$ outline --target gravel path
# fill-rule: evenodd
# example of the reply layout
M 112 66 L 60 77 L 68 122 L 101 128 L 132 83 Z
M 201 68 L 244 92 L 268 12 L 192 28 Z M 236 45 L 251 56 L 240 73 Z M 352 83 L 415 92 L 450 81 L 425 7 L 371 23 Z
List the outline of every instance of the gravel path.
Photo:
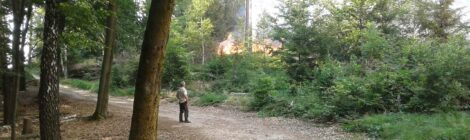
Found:
M 177 103 L 170 103 L 162 99 L 159 109 L 159 139 L 191 139 L 218 140 L 222 139 L 229 140 L 277 140 L 281 139 L 290 140 L 314 140 L 357 139 L 365 139 L 361 136 L 356 134 L 354 135 L 340 131 L 338 127 L 334 125 L 330 126 L 323 126 L 318 124 L 305 122 L 293 119 L 278 117 L 273 117 L 261 118 L 257 117 L 256 113 L 244 112 L 235 109 L 215 107 L 202 107 L 190 106 L 190 119 L 193 123 L 178 123 L 178 116 L 179 110 Z M 128 114 L 129 117 L 132 113 L 132 107 L 133 99 L 121 97 L 110 97 L 110 109 L 114 109 L 119 110 L 120 114 Z M 65 86 L 61 86 L 62 95 L 79 100 L 96 101 L 96 95 L 90 93 L 86 91 L 76 89 Z

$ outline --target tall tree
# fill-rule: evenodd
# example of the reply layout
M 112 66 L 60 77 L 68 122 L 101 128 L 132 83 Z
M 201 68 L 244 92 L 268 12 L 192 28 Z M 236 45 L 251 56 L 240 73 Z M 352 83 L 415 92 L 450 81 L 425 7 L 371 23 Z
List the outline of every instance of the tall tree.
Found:
M 45 10 L 45 14 L 43 40 L 44 43 L 42 51 L 41 60 L 40 89 L 39 87 L 39 105 L 40 127 L 40 133 L 41 139 L 46 140 L 57 140 L 61 139 L 60 133 L 59 112 L 59 86 L 58 63 L 58 58 L 60 57 L 58 40 L 59 38 L 59 26 L 58 11 L 59 13 L 58 4 L 59 2 L 56 0 L 46 0 Z
M 431 37 L 439 39 L 444 42 L 448 39 L 450 35 L 458 33 L 468 27 L 462 22 L 460 13 L 461 9 L 454 9 L 450 6 L 454 3 L 454 0 L 418 0 L 416 4 L 417 5 L 416 18 L 416 22 L 418 23 L 421 36 L 427 37 Z
M 10 93 L 9 88 L 10 90 L 8 75 L 9 74 L 8 63 L 7 57 L 9 50 L 8 44 L 10 41 L 8 37 L 10 33 L 10 31 L 8 28 L 8 24 L 6 18 L 7 13 L 8 15 L 8 11 L 6 5 L 6 1 L 2 1 L 1 3 L 0 1 L 0 72 L 1 84 L 3 99 L 3 124 L 11 124 L 10 114 L 9 116 L 10 105 L 9 101 Z
M 169 37 L 169 32 L 172 13 L 175 5 L 175 0 L 152 0 L 151 6 L 150 8 L 148 21 L 142 46 L 136 85 L 135 88 L 135 98 L 133 108 L 133 113 L 129 140 L 155 140 L 157 136 L 157 128 L 158 116 L 159 98 L 161 83 L 162 72 L 163 70 L 164 53 Z
M 251 5 L 250 0 L 245 0 L 245 22 L 244 29 L 245 27 L 244 34 L 245 38 L 244 39 L 245 47 L 250 53 L 251 51 L 250 43 L 251 41 L 251 30 L 252 32 L 251 23 L 251 14 L 250 16 Z
M 200 59 L 201 64 L 204 64 L 206 60 L 206 47 L 211 41 L 211 35 L 213 32 L 213 25 L 211 19 L 204 16 L 207 14 L 209 6 L 214 4 L 215 0 L 193 0 L 187 11 L 186 15 L 186 22 L 187 26 L 185 32 L 186 38 L 185 36 L 185 41 L 187 41 L 189 47 L 193 48 L 198 51 L 201 52 Z M 194 48 L 194 46 L 201 46 L 199 50 L 199 47 Z
M 107 20 L 106 36 L 105 43 L 103 63 L 102 65 L 100 82 L 96 107 L 96 109 L 92 117 L 97 120 L 103 119 L 107 117 L 108 95 L 110 85 L 111 81 L 110 82 L 112 59 L 113 61 L 113 49 L 115 45 L 115 41 L 116 19 L 116 13 L 117 9 L 116 0 L 109 0 L 108 6 L 110 13 Z
M 21 74 L 20 81 L 20 91 L 25 91 L 26 89 L 26 81 L 25 72 L 25 68 L 24 61 L 25 63 L 24 49 L 26 42 L 26 36 L 29 30 L 29 26 L 31 17 L 32 16 L 33 4 L 31 0 L 25 0 L 25 7 L 27 7 L 26 13 L 23 14 L 27 17 L 26 18 L 25 25 L 21 36 L 22 42 L 21 40 L 20 57 L 19 70 Z
M 67 46 L 63 40 L 64 40 L 62 35 L 61 35 L 62 33 L 65 29 L 66 19 L 66 15 L 64 14 L 65 9 L 61 8 L 60 7 L 60 12 L 58 12 L 58 18 L 57 16 L 58 22 L 58 31 L 60 35 L 60 37 L 59 41 L 61 41 L 58 50 L 61 55 L 60 55 L 58 59 L 59 63 L 58 65 L 59 69 L 59 76 L 62 77 L 66 78 L 68 77 L 67 68 Z M 68 0 L 58 0 L 59 5 L 61 4 L 65 4 Z
M 14 72 L 11 82 L 12 80 L 12 86 L 10 102 L 12 106 L 11 111 L 9 115 L 11 115 L 12 123 L 12 127 L 11 138 L 15 140 L 15 131 L 16 127 L 15 123 L 17 106 L 17 101 L 19 89 L 20 73 L 20 64 L 21 56 L 20 49 L 21 25 L 23 21 L 23 17 L 25 0 L 12 0 L 11 3 L 11 9 L 13 12 L 14 29 L 13 30 L 13 40 L 12 45 L 13 51 L 12 55 L 13 61 L 13 72 Z

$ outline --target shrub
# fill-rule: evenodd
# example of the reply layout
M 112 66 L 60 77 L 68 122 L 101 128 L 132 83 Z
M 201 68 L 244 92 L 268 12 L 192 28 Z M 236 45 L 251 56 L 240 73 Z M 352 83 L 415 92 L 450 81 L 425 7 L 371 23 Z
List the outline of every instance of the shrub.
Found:
M 185 48 L 178 46 L 171 46 L 173 47 L 168 47 L 168 48 L 165 53 L 164 68 L 163 72 L 162 83 L 164 88 L 174 89 L 178 89 L 177 88 L 181 82 L 182 81 L 189 81 L 190 77 L 189 60 L 188 54 L 186 52 Z
M 85 90 L 88 90 L 93 92 L 97 92 L 99 89 L 99 82 L 97 81 L 88 81 L 76 79 L 65 79 L 60 81 L 63 82 L 61 83 L 74 87 Z
M 254 90 L 253 96 L 254 98 L 252 102 L 250 103 L 250 107 L 254 110 L 258 111 L 259 110 L 272 101 L 272 97 L 270 95 L 272 91 L 273 93 L 274 87 L 274 83 L 273 78 L 269 77 L 263 77 L 257 81 L 257 88 L 255 89 Z
M 137 74 L 138 64 L 138 58 L 136 57 L 129 59 L 129 61 L 125 63 L 119 64 L 114 64 L 112 68 L 111 85 L 112 87 L 119 88 L 126 88 L 132 86 L 134 86 Z
M 117 96 L 133 96 L 135 91 L 135 88 L 133 87 L 128 87 L 126 88 L 112 88 L 111 91 L 113 92 L 110 92 L 110 95 Z
M 227 99 L 227 95 L 223 94 L 209 93 L 208 93 L 199 97 L 199 98 L 195 103 L 195 105 L 202 106 L 209 106 L 218 104 L 222 103 Z
M 430 115 L 424 114 L 388 114 L 368 116 L 358 120 L 350 121 L 344 124 L 343 127 L 346 131 L 355 132 L 364 132 L 372 137 L 388 139 L 410 139 L 417 140 L 440 139 L 467 139 L 470 134 L 470 114 L 463 112 L 451 112 L 447 113 L 439 113 Z
M 249 105 L 252 100 L 253 100 L 251 96 L 236 95 L 230 95 L 226 100 L 224 103 L 224 105 L 230 105 L 239 108 L 239 109 L 248 111 L 249 109 Z

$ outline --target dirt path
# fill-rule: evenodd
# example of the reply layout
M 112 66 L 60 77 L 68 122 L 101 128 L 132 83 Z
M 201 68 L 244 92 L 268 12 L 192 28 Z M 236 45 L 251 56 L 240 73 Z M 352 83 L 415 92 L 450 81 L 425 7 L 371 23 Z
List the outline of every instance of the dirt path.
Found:
M 258 118 L 255 113 L 249 113 L 243 112 L 233 109 L 213 107 L 200 107 L 190 106 L 190 119 L 193 123 L 179 123 L 177 118 L 178 112 L 178 105 L 175 103 L 170 103 L 162 99 L 159 109 L 159 138 L 164 139 L 197 139 L 212 140 L 229 139 L 238 140 L 263 139 L 272 140 L 285 139 L 300 140 L 323 139 L 327 140 L 336 139 L 362 139 L 360 136 L 348 134 L 340 131 L 337 126 L 324 126 L 308 123 L 293 119 L 289 119 L 278 117 Z M 110 97 L 110 109 L 119 114 L 131 118 L 133 99 L 121 97 Z M 66 86 L 61 86 L 61 94 L 67 98 L 92 102 L 96 101 L 96 95 L 90 93 L 86 91 L 74 89 Z M 127 136 L 108 137 L 112 139 L 121 139 Z

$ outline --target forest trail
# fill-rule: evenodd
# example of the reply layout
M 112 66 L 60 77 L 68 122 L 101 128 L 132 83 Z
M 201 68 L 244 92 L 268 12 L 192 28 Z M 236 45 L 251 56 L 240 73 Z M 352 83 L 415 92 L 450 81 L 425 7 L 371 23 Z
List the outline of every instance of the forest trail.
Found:
M 278 117 L 273 117 L 261 118 L 257 117 L 256 113 L 249 113 L 240 111 L 235 109 L 215 107 L 202 107 L 190 106 L 190 119 L 193 123 L 179 123 L 177 117 L 179 112 L 177 103 L 171 103 L 162 98 L 160 105 L 158 128 L 159 130 L 159 138 L 164 139 L 197 139 L 210 140 L 229 139 L 238 140 L 259 139 L 276 140 L 281 139 L 302 140 L 323 139 L 327 140 L 338 139 L 362 139 L 361 136 L 353 135 L 347 133 L 341 132 L 337 126 L 323 126 L 312 123 L 307 123 L 294 119 L 290 119 Z M 92 103 L 96 102 L 96 95 L 86 91 L 76 89 L 61 85 L 60 89 L 62 97 L 69 98 L 73 100 L 80 100 Z M 124 97 L 110 97 L 110 110 L 119 110 L 119 114 L 129 117 L 132 115 L 132 111 L 133 99 Z M 109 137 L 112 139 L 120 139 L 127 136 L 121 137 Z M 129 123 L 127 127 L 130 127 L 130 120 L 122 123 Z

